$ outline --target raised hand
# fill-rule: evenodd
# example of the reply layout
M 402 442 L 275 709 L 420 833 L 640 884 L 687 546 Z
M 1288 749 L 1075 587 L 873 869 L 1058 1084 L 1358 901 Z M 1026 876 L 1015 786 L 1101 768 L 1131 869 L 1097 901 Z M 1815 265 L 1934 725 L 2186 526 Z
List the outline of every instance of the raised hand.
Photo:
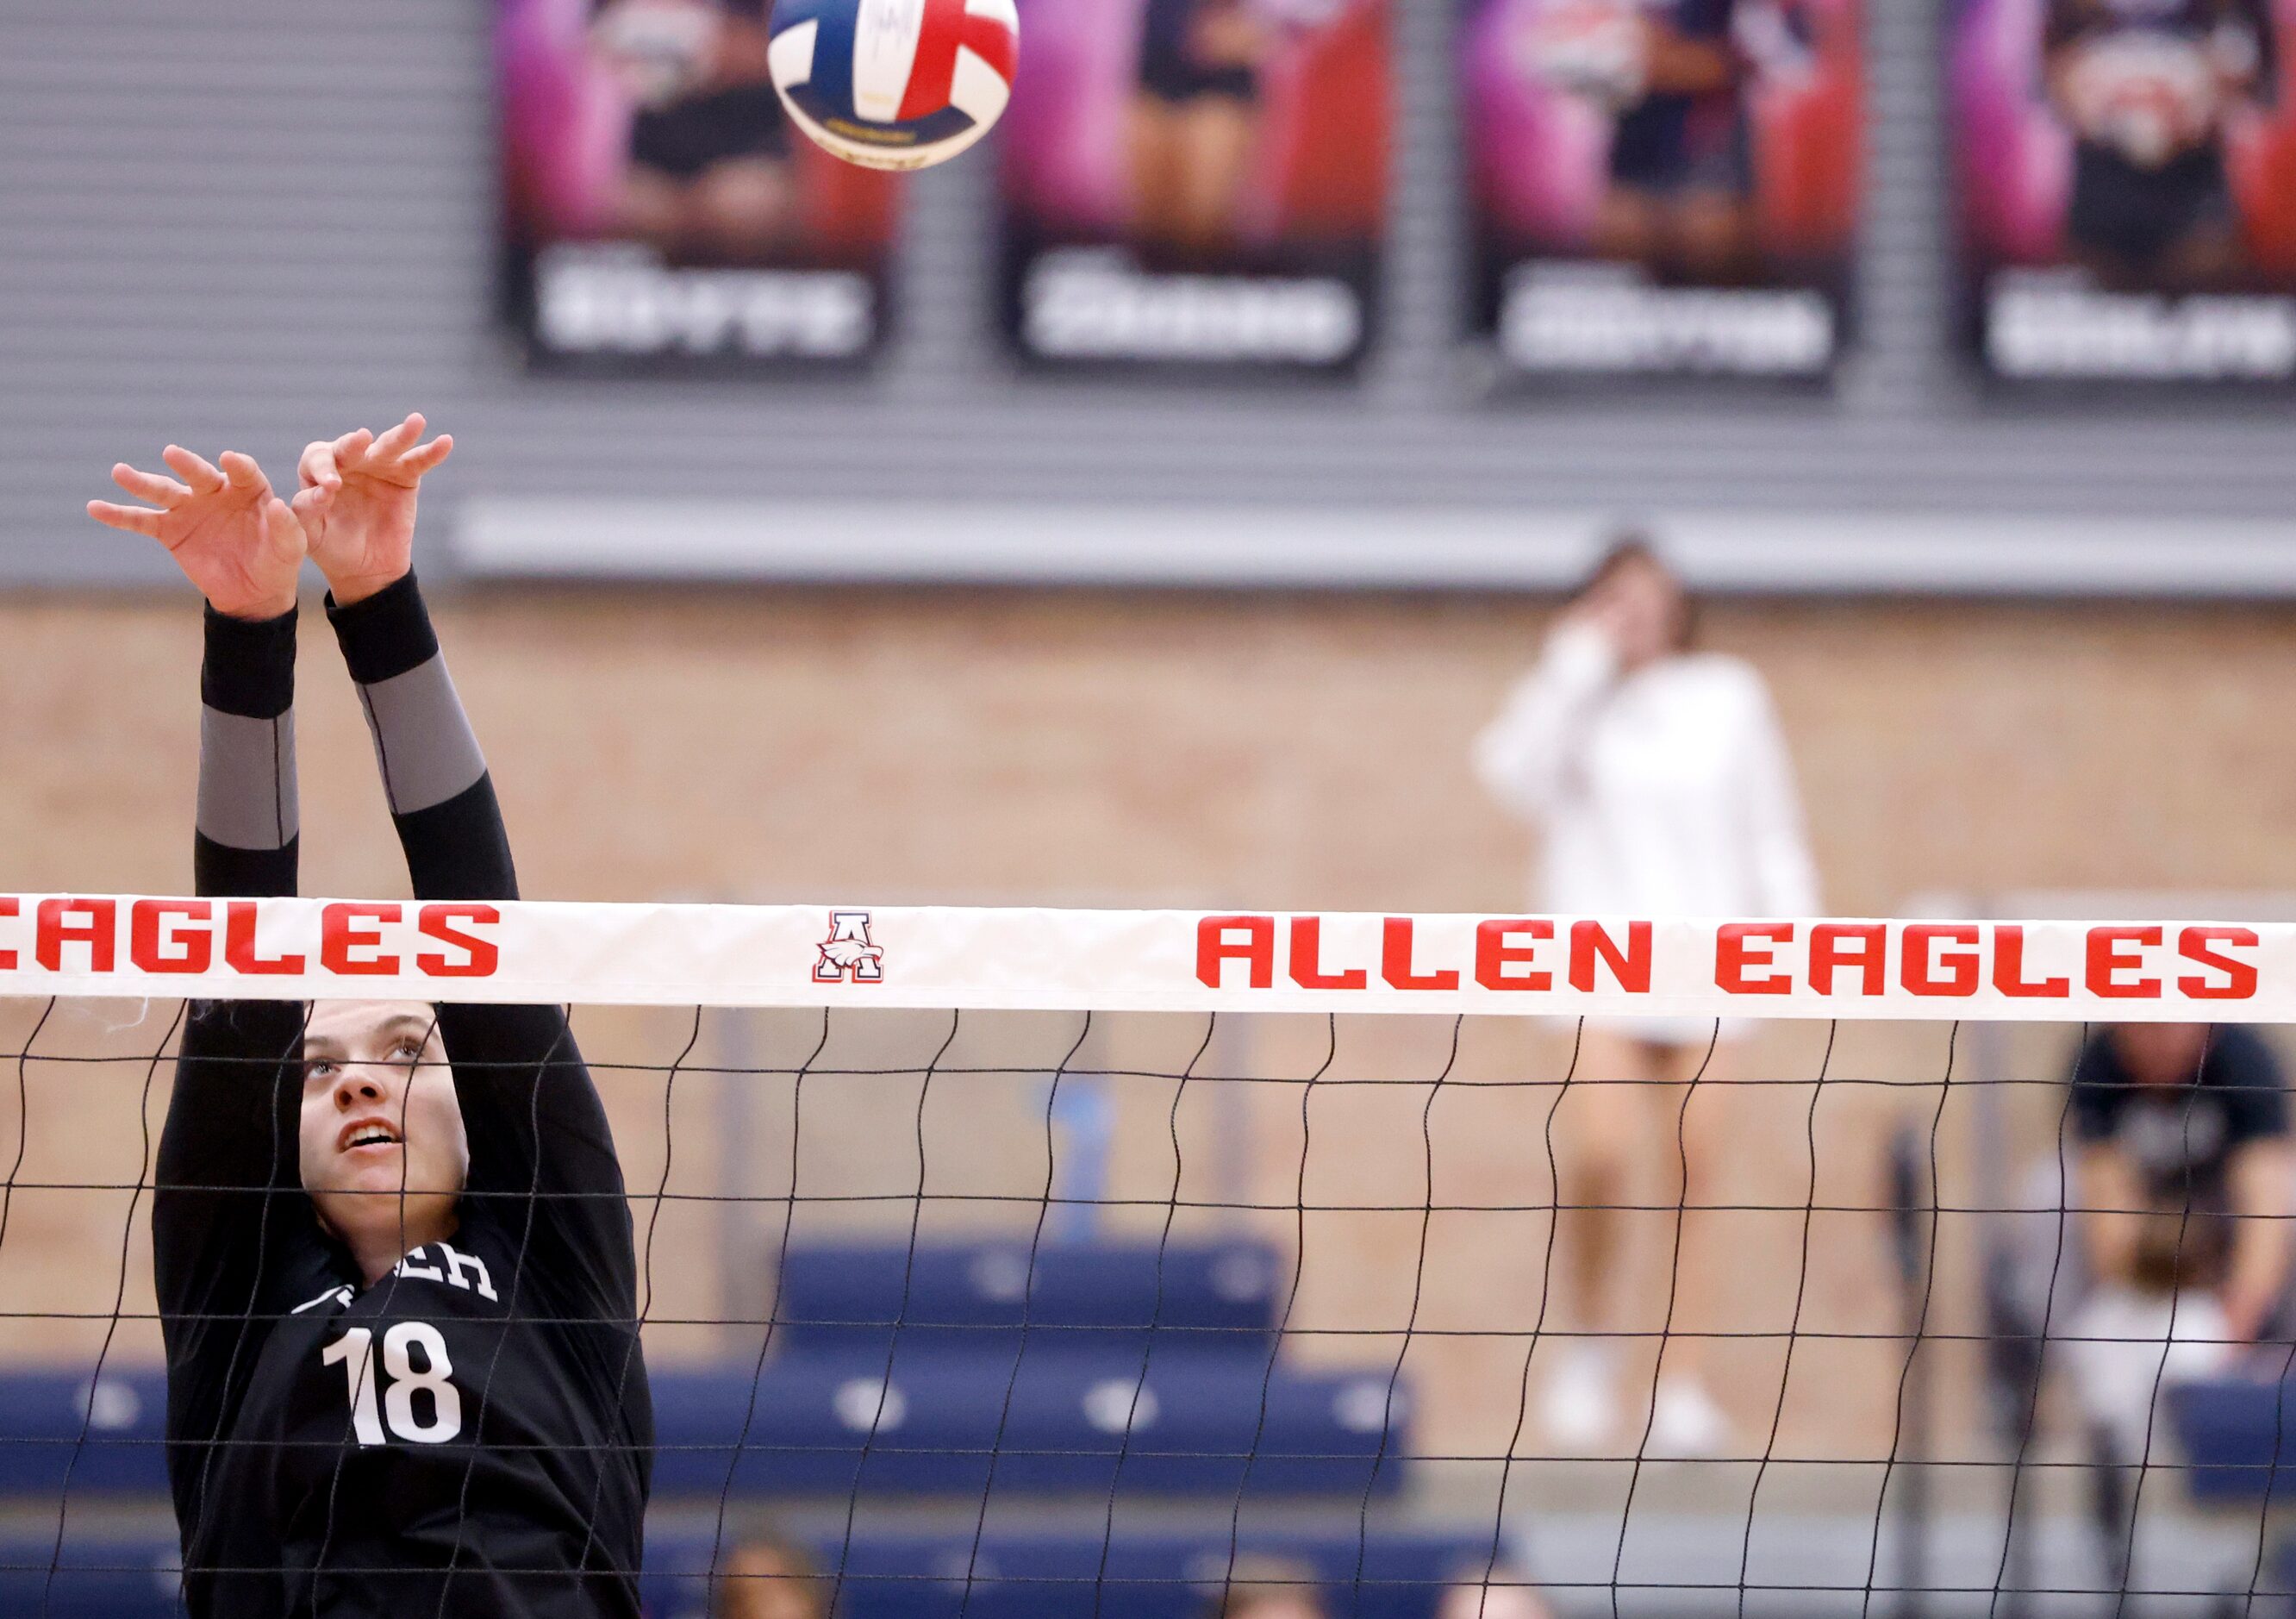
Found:
M 277 617 L 296 606 L 298 577 L 308 548 L 304 529 L 289 505 L 276 497 L 258 465 L 245 455 L 226 451 L 217 466 L 173 444 L 162 455 L 176 479 L 143 472 L 122 463 L 112 470 L 115 483 L 150 506 L 125 505 L 95 499 L 86 505 L 90 516 L 110 527 L 157 539 L 219 613 L 254 620 Z
M 363 428 L 331 441 L 315 441 L 305 449 L 298 470 L 301 487 L 292 504 L 309 537 L 310 554 L 325 575 L 337 604 L 347 605 L 378 593 L 409 571 L 420 481 L 446 460 L 454 448 L 451 436 L 442 435 L 423 445 L 426 419 L 417 412 L 379 437 Z

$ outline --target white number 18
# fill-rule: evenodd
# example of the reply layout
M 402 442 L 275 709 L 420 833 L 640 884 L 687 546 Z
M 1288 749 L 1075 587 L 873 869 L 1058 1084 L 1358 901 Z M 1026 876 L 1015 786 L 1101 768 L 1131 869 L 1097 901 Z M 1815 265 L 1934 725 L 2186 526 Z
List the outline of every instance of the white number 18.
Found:
M 350 1328 L 323 1352 L 323 1365 L 347 1364 L 354 1434 L 361 1447 L 381 1446 L 392 1436 L 415 1443 L 440 1444 L 457 1437 L 463 1422 L 460 1392 L 450 1380 L 453 1368 L 443 1335 L 428 1322 L 408 1321 L 393 1324 L 383 1335 L 382 1361 L 387 1383 L 379 1403 L 370 1329 Z M 428 1392 L 432 1405 L 429 1422 L 416 1421 L 414 1395 Z M 425 1365 L 416 1371 L 408 1355 L 411 1347 L 420 1347 Z

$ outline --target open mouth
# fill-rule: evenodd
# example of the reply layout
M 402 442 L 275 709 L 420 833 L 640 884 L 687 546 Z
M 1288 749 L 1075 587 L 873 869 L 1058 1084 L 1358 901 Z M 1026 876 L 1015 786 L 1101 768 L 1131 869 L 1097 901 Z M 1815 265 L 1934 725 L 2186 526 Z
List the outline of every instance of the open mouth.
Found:
M 366 1149 L 398 1146 L 403 1145 L 400 1136 L 388 1125 L 377 1121 L 361 1121 L 346 1127 L 339 1138 L 339 1151 L 348 1153 Z

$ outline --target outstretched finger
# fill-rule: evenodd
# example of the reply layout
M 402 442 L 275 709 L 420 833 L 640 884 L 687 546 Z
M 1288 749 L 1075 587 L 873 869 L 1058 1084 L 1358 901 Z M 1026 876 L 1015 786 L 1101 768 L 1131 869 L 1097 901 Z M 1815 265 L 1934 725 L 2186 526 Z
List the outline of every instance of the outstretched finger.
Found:
M 421 413 L 412 413 L 400 423 L 388 430 L 374 440 L 371 459 L 386 462 L 396 460 L 419 440 L 427 424 Z
M 441 435 L 430 443 L 411 450 L 398 463 L 402 469 L 418 477 L 425 475 L 440 464 L 451 455 L 455 445 L 451 435 Z
M 161 514 L 145 508 L 127 506 L 99 500 L 87 502 L 86 512 L 94 520 L 109 527 L 153 538 L 159 538 Z
M 172 443 L 163 450 L 162 458 L 197 494 L 212 494 L 225 488 L 226 481 L 223 473 L 200 456 Z
M 191 497 L 192 489 L 176 480 L 142 472 L 123 463 L 115 465 L 111 473 L 114 482 L 127 493 L 163 508 L 169 508 Z
M 242 492 L 268 491 L 268 481 L 259 466 L 251 457 L 238 452 L 226 452 L 220 458 L 221 467 L 232 488 Z

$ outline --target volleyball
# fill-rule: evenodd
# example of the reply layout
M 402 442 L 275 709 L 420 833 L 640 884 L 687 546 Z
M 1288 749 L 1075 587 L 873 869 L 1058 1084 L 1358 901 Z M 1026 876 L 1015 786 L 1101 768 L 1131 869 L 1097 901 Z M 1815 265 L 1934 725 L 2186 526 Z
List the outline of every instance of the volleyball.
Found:
M 948 160 L 972 146 L 994 127 L 1009 103 L 1018 60 L 1019 21 L 1015 0 L 775 0 L 770 21 L 769 63 L 774 84 L 792 120 L 821 147 L 849 162 L 880 170 L 914 171 Z

